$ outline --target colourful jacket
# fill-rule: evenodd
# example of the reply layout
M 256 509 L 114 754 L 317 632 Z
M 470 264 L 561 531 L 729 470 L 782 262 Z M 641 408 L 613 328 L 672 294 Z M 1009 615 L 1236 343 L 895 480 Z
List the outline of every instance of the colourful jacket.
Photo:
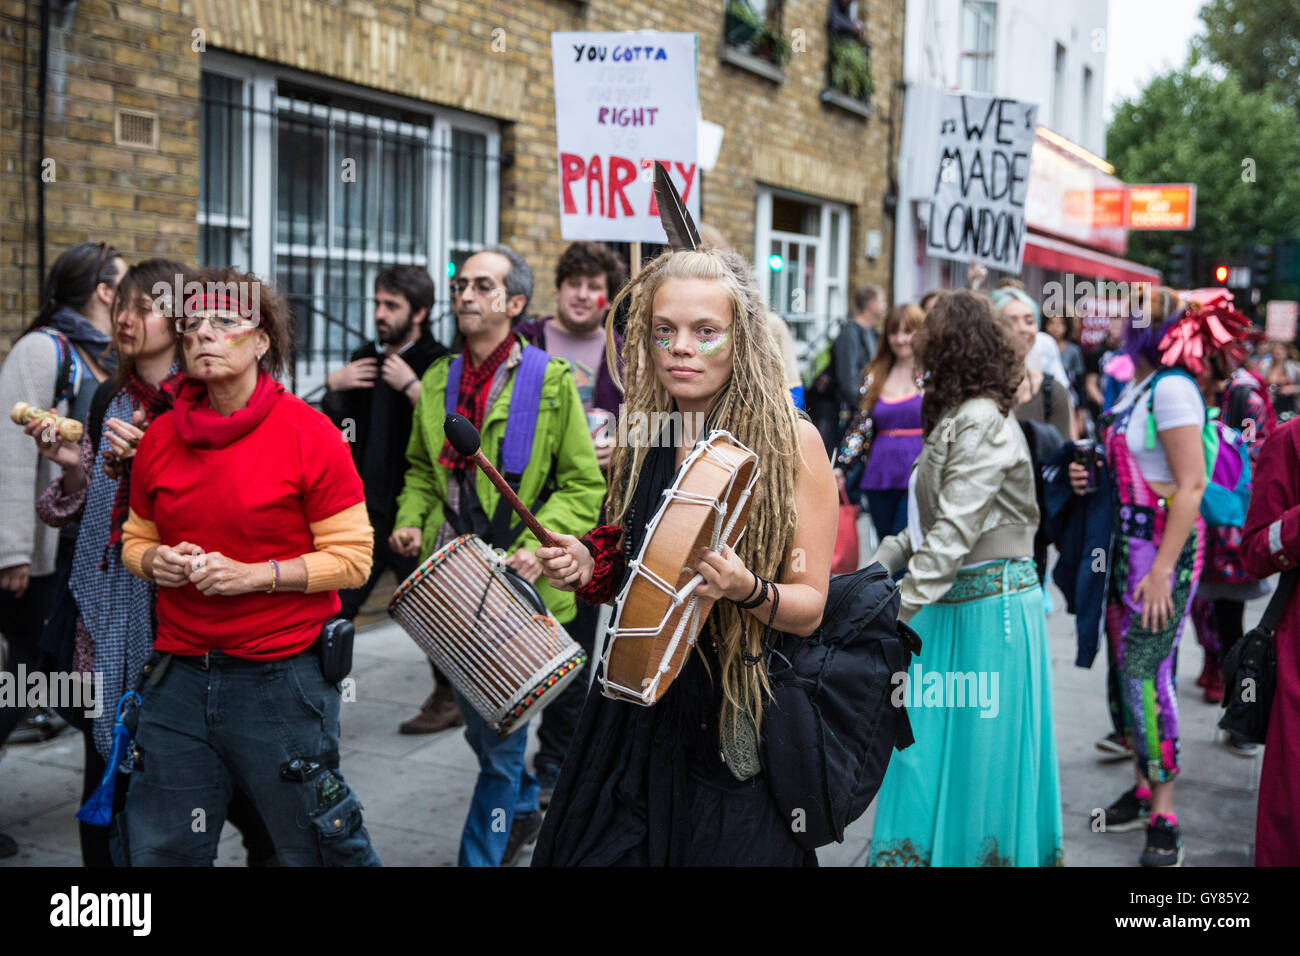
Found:
M 579 536 L 596 526 L 606 489 L 587 429 L 585 414 L 567 361 L 552 358 L 546 368 L 531 456 L 521 480 L 518 496 L 528 505 L 537 500 L 554 468 L 555 490 L 536 510 L 536 518 L 547 530 Z M 451 355 L 438 358 L 424 374 L 407 449 L 408 468 L 397 504 L 395 527 L 420 527 L 423 535 L 421 562 L 433 552 L 435 540 L 443 524 L 449 471 L 437 462 L 444 444 L 445 394 Z M 481 450 L 498 468 L 520 349 L 516 349 L 507 360 L 510 378 L 485 415 L 481 435 Z M 553 590 L 542 576 L 534 583 L 547 606 L 561 623 L 570 620 L 575 612 L 573 593 Z M 500 493 L 480 469 L 474 479 L 479 501 L 487 516 L 494 514 Z M 508 551 L 536 549 L 540 544 L 526 526 Z

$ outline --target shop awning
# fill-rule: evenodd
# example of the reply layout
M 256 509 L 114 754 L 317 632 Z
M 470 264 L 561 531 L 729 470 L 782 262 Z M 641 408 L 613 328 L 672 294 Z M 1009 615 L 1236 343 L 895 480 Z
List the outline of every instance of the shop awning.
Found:
M 1160 272 L 1143 265 L 1063 240 L 1031 232 L 1026 235 L 1023 261 L 1026 265 L 1033 264 L 1052 270 L 1117 281 L 1159 283 Z

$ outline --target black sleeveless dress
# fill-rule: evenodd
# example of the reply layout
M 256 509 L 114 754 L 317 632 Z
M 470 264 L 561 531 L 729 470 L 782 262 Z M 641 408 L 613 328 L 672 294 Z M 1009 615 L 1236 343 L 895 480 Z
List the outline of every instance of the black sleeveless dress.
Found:
M 533 866 L 783 866 L 816 865 L 816 852 L 803 850 L 795 840 L 789 824 L 772 799 L 763 773 L 745 782 L 737 781 L 721 759 L 718 722 L 723 697 L 719 665 L 712 646 L 711 617 L 681 672 L 659 702 L 649 708 L 604 697 L 598 680 L 592 683 L 533 856 Z M 673 479 L 673 448 L 651 448 L 627 517 L 626 552 L 635 555 L 640 549 L 645 527 Z

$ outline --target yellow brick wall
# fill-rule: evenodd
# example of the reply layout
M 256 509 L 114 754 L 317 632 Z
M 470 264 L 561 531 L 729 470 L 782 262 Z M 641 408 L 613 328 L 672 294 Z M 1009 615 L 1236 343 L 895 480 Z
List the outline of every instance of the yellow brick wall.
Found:
M 901 80 L 904 0 L 860 4 L 869 26 L 875 84 L 874 115 L 867 120 L 818 101 L 826 78 L 826 0 L 786 0 L 782 26 L 805 47 L 787 64 L 780 84 L 720 61 L 724 3 L 658 0 L 651 6 L 615 0 L 519 0 L 493 5 L 453 0 L 138 0 L 134 3 L 78 0 L 72 25 L 55 36 L 60 55 L 47 113 L 46 154 L 55 161 L 58 176 L 47 187 L 48 262 L 74 241 L 107 238 L 132 259 L 163 253 L 191 263 L 197 256 L 199 54 L 194 30 L 208 49 L 220 49 L 497 118 L 515 163 L 501 171 L 500 236 L 528 258 L 540 280 L 534 311 L 552 309 L 551 272 L 561 250 L 549 33 L 554 30 L 652 30 L 697 32 L 699 84 L 703 116 L 727 128 L 717 167 L 703 177 L 703 214 L 746 255 L 752 254 L 758 182 L 851 203 L 850 275 L 852 283 L 889 283 L 892 236 L 880 202 L 889 185 L 895 81 Z M 1 182 L 0 349 L 36 307 L 35 192 L 17 160 L 25 103 L 29 171 L 35 160 L 37 5 L 0 0 L 0 145 L 5 158 Z M 160 148 L 156 153 L 113 145 L 113 110 L 124 106 L 156 111 L 161 123 Z M 881 228 L 885 255 L 871 262 L 862 255 L 864 232 Z M 28 90 L 20 94 L 23 48 L 30 62 Z M 24 40 L 24 10 L 33 17 Z

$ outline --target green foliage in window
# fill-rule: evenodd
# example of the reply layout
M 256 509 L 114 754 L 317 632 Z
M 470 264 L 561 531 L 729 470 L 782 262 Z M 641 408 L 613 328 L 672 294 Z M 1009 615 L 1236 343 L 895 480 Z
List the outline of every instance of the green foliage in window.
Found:
M 869 101 L 874 89 L 869 57 L 866 47 L 855 38 L 842 36 L 832 38 L 830 54 L 831 58 L 831 83 L 834 88 L 858 100 Z

